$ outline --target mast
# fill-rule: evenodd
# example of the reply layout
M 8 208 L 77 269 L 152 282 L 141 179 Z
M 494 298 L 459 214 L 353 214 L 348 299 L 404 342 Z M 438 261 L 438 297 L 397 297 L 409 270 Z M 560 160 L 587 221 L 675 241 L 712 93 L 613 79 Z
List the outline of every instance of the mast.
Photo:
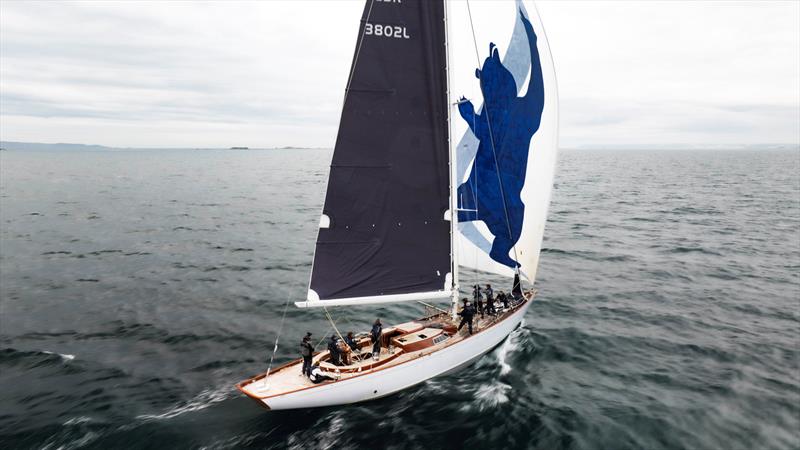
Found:
M 451 290 L 451 318 L 456 321 L 459 296 L 459 275 L 458 252 L 458 219 L 457 188 L 458 184 L 457 173 L 456 152 L 452 140 L 452 124 L 451 115 L 452 105 L 450 101 L 450 91 L 451 87 L 450 76 L 450 67 L 451 52 L 448 40 L 449 38 L 448 18 L 450 10 L 450 0 L 444 0 L 444 11 L 445 37 L 444 42 L 446 50 L 446 75 L 447 115 L 449 159 L 450 203 L 450 226 L 451 248 L 451 277 L 452 281 Z

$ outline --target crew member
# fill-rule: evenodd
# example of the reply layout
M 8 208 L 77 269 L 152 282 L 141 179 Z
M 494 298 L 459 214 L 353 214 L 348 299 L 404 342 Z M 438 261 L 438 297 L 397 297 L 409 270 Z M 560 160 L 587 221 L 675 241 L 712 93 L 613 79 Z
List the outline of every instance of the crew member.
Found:
M 328 348 L 330 355 L 330 359 L 331 363 L 337 366 L 341 365 L 341 356 L 338 344 L 338 338 L 335 334 L 332 335 L 328 344 Z
M 508 297 L 503 291 L 499 291 L 501 292 L 498 295 L 498 300 L 502 302 L 504 310 L 508 308 Z
M 492 288 L 490 284 L 486 284 L 486 289 L 485 287 L 484 292 L 486 299 L 485 309 L 487 314 L 493 315 L 497 313 L 494 306 L 494 293 Z
M 513 285 L 511 294 L 513 299 L 513 304 L 517 304 L 522 300 L 523 294 L 519 274 L 515 272 Z
M 459 325 L 457 331 L 460 331 L 464 324 L 468 324 L 468 329 L 470 336 L 473 333 L 472 328 L 472 324 L 473 318 L 475 314 L 475 310 L 473 306 L 469 302 L 467 298 L 463 298 L 464 305 L 462 309 L 458 314 L 462 317 Z
M 305 336 L 302 340 L 300 346 L 300 351 L 303 358 L 302 374 L 310 377 L 311 370 L 313 351 L 313 347 L 310 342 L 312 334 L 313 333 L 307 332 Z
M 482 295 L 480 287 L 476 283 L 473 290 L 473 299 L 475 304 L 477 308 L 477 312 L 480 313 L 482 318 L 484 317 L 484 312 Z
M 372 351 L 374 360 L 377 360 L 379 356 L 380 352 L 381 341 L 382 331 L 382 325 L 379 317 L 374 323 L 370 335 L 371 341 L 373 345 Z
M 331 376 L 326 372 L 321 369 L 317 363 L 311 368 L 309 378 L 313 383 L 318 384 L 324 381 L 328 381 L 337 379 L 335 377 Z

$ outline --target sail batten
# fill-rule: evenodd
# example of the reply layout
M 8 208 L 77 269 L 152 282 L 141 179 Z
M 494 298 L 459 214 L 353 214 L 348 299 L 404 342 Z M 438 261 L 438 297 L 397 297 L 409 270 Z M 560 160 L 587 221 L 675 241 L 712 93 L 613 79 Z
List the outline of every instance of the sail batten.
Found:
M 401 2 L 378 2 L 367 0 L 361 22 L 358 47 L 355 54 L 332 161 L 322 218 L 316 245 L 309 290 L 310 300 L 301 306 L 374 303 L 406 295 L 424 295 L 420 299 L 431 299 L 429 293 L 446 289 L 447 274 L 451 272 L 450 224 L 444 218 L 449 199 L 446 75 L 444 40 L 444 7 L 441 1 L 408 0 Z

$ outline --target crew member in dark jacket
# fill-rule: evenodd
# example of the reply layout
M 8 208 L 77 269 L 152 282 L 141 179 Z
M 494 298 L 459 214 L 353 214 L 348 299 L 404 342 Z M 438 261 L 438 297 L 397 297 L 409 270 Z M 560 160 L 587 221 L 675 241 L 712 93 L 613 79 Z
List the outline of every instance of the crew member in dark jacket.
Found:
M 492 288 L 490 284 L 486 284 L 486 287 L 483 292 L 484 292 L 486 299 L 485 307 L 486 313 L 492 315 L 497 314 L 494 305 L 494 293 Z
M 498 300 L 503 303 L 503 308 L 507 309 L 508 307 L 508 297 L 503 291 L 499 291 L 501 292 L 498 295 Z
M 303 360 L 302 373 L 307 376 L 310 376 L 311 370 L 313 351 L 313 347 L 310 342 L 312 334 L 313 333 L 307 332 L 305 337 L 302 340 L 300 346 L 300 350 Z
M 381 341 L 382 331 L 382 325 L 379 317 L 374 323 L 370 335 L 371 341 L 373 345 L 372 351 L 374 359 L 378 359 L 380 352 Z
M 476 283 L 473 290 L 473 298 L 475 306 L 477 309 L 476 313 L 480 313 L 482 318 L 484 317 L 484 312 L 482 295 L 480 287 Z
M 331 363 L 338 366 L 341 365 L 341 358 L 340 351 L 338 345 L 338 339 L 336 335 L 332 335 L 328 344 L 328 348 L 330 355 L 330 359 Z
M 473 318 L 475 314 L 475 310 L 473 306 L 469 302 L 466 298 L 463 299 L 464 305 L 462 309 L 458 314 L 462 317 L 459 325 L 457 330 L 460 331 L 464 324 L 468 324 L 468 329 L 470 336 L 473 333 L 472 328 L 472 324 Z

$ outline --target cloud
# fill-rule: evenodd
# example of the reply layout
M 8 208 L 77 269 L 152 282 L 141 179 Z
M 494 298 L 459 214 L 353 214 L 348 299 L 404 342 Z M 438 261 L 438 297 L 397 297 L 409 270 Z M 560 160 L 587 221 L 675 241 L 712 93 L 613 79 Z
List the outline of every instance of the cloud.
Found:
M 539 8 L 546 25 L 557 67 L 561 97 L 562 143 L 566 146 L 623 143 L 655 144 L 660 143 L 745 143 L 800 142 L 800 2 L 573 2 L 540 2 Z
M 51 3 L 2 3 L 0 46 L 0 133 L 4 139 L 62 141 L 65 128 L 80 127 L 86 135 L 71 130 L 68 134 L 81 142 L 98 142 L 111 145 L 181 145 L 224 146 L 241 140 L 238 134 L 246 130 L 264 129 L 262 135 L 247 130 L 256 145 L 300 144 L 309 145 L 331 145 L 340 109 L 343 89 L 361 7 L 351 3 L 338 5 L 325 2 L 303 2 L 302 10 L 294 3 L 202 3 L 198 4 L 121 2 Z M 350 32 L 324 30 L 325 14 L 355 8 L 355 14 L 347 14 Z M 306 28 L 290 20 L 311 7 L 318 13 L 302 21 Z M 277 125 L 287 132 L 281 137 Z M 137 130 L 147 130 L 147 138 Z
M 758 104 L 729 104 L 721 102 L 707 102 L 702 100 L 626 101 L 610 102 L 598 100 L 583 100 L 567 99 L 561 101 L 561 130 L 570 130 L 564 146 L 631 144 L 726 144 L 796 143 L 800 141 L 800 108 L 794 105 Z
M 333 146 L 363 2 L 312 1 L 226 2 L 0 2 L 0 137 L 5 140 L 57 142 L 68 141 L 123 146 L 279 146 L 286 145 Z M 556 62 L 560 86 L 562 145 L 686 142 L 721 143 L 800 142 L 800 2 L 629 2 L 539 1 L 538 6 L 547 29 Z

